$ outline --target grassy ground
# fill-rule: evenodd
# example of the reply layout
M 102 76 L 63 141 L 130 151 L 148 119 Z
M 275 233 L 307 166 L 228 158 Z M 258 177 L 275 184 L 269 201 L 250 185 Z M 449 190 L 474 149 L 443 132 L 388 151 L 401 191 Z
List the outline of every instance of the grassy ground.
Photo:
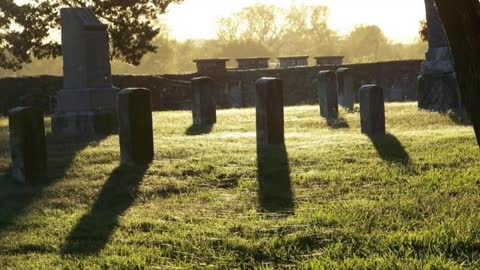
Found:
M 454 124 L 446 115 L 418 111 L 414 103 L 386 105 L 388 134 L 387 138 L 373 141 L 359 133 L 359 113 L 341 112 L 341 121 L 329 125 L 320 117 L 317 106 L 286 107 L 286 148 L 263 149 L 257 162 L 254 109 L 218 110 L 218 124 L 206 135 L 190 127 L 191 117 L 189 112 L 154 112 L 155 161 L 147 170 L 119 167 L 118 136 L 113 136 L 93 142 L 71 142 L 48 136 L 50 182 L 37 186 L 17 184 L 7 176 L 9 163 L 7 119 L 0 119 L 0 269 L 158 269 L 251 268 L 266 269 L 289 268 L 320 269 L 480 269 L 480 153 L 471 127 Z

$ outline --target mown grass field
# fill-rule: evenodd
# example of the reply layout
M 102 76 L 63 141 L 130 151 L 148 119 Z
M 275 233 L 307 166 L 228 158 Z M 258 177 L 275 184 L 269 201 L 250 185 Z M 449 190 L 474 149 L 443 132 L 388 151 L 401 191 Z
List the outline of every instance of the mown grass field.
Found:
M 342 121 L 329 125 L 320 117 L 318 106 L 288 107 L 285 111 L 286 149 L 272 149 L 258 160 L 255 139 L 255 109 L 218 110 L 218 122 L 209 133 L 199 134 L 190 128 L 191 112 L 154 112 L 155 162 L 147 169 L 119 167 L 118 135 L 90 142 L 62 140 L 48 135 L 49 181 L 43 185 L 33 186 L 19 184 L 9 178 L 8 119 L 0 119 L 0 269 L 252 269 L 302 268 L 307 269 L 480 269 L 480 153 L 471 127 L 455 124 L 447 115 L 418 111 L 414 103 L 386 104 L 388 137 L 372 140 L 359 133 L 359 113 L 341 112 Z

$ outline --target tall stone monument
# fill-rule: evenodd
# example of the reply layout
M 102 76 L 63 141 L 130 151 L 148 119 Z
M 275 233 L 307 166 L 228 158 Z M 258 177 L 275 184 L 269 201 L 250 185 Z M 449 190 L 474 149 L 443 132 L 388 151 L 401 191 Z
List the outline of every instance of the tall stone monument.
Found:
M 107 30 L 107 26 L 101 23 L 90 9 L 82 8 L 62 8 L 61 13 L 62 41 L 62 49 L 64 65 L 63 89 L 59 93 L 57 99 L 57 111 L 52 117 L 52 130 L 55 134 L 71 136 L 86 136 L 110 134 L 116 132 L 116 97 L 118 90 L 112 86 L 111 68 L 109 58 L 109 42 Z
M 422 67 L 422 74 L 418 80 L 418 90 L 419 108 L 442 112 L 453 110 L 463 114 L 463 107 L 461 101 L 459 89 L 455 74 L 453 58 L 449 44 L 448 38 L 439 14 L 434 0 L 425 0 L 427 25 L 428 45 L 428 50 L 425 56 L 425 60 Z

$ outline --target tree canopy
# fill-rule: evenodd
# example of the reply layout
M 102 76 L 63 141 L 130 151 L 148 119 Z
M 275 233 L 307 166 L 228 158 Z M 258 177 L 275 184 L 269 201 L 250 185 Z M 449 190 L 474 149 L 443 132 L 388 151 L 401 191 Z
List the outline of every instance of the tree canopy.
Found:
M 30 63 L 32 58 L 41 59 L 61 56 L 61 46 L 58 41 L 51 38 L 53 34 L 60 31 L 60 23 L 59 10 L 64 7 L 82 7 L 92 9 L 101 21 L 107 24 L 110 37 L 112 59 L 117 59 L 138 66 L 144 54 L 151 52 L 155 52 L 157 48 L 152 42 L 161 30 L 156 23 L 158 15 L 164 13 L 169 4 L 181 2 L 183 0 L 31 0 L 26 4 L 19 4 L 12 0 L 0 0 L 0 68 L 16 70 L 21 68 L 23 64 Z

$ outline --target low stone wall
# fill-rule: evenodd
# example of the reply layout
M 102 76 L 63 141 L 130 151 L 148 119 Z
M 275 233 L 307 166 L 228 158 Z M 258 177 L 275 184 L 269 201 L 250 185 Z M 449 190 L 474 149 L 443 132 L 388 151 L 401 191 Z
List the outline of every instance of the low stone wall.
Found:
M 222 108 L 255 106 L 255 81 L 262 77 L 278 77 L 283 80 L 285 92 L 285 105 L 316 104 L 317 98 L 312 82 L 318 72 L 324 70 L 335 70 L 341 66 L 308 66 L 279 69 L 229 70 L 213 76 L 217 86 L 217 105 Z M 404 61 L 397 61 L 361 64 L 342 65 L 341 67 L 350 67 L 354 78 L 354 88 L 358 89 L 365 84 L 378 84 L 384 89 L 386 101 L 412 101 L 417 100 L 417 77 L 420 73 L 420 69 L 422 60 L 408 60 Z M 53 112 L 56 104 L 56 94 L 62 87 L 62 77 L 54 76 L 39 76 L 35 77 L 0 78 L 0 113 L 5 114 L 10 109 L 16 106 L 34 106 L 41 109 L 47 113 Z M 154 110 L 177 110 L 190 109 L 191 95 L 189 80 L 202 74 L 192 73 L 193 74 L 162 75 L 158 76 L 148 75 L 113 75 L 113 84 L 119 88 L 136 87 L 144 87 L 152 90 L 152 104 Z
M 253 106 L 255 103 L 255 81 L 262 77 L 278 77 L 283 80 L 286 98 L 285 99 L 286 105 L 309 104 L 317 103 L 317 95 L 312 82 L 319 71 L 328 70 L 336 70 L 341 66 L 315 66 L 313 67 L 297 67 L 282 69 L 274 69 L 254 70 L 227 72 L 226 78 L 220 78 L 225 93 L 228 93 L 229 97 L 223 98 L 231 101 L 230 106 L 238 107 Z M 417 77 L 420 72 L 421 60 L 412 60 L 410 61 L 401 61 L 363 64 L 341 65 L 351 69 L 354 80 L 354 87 L 357 91 L 362 85 L 369 84 L 377 84 L 384 89 L 385 99 L 388 101 L 413 101 L 417 100 Z

